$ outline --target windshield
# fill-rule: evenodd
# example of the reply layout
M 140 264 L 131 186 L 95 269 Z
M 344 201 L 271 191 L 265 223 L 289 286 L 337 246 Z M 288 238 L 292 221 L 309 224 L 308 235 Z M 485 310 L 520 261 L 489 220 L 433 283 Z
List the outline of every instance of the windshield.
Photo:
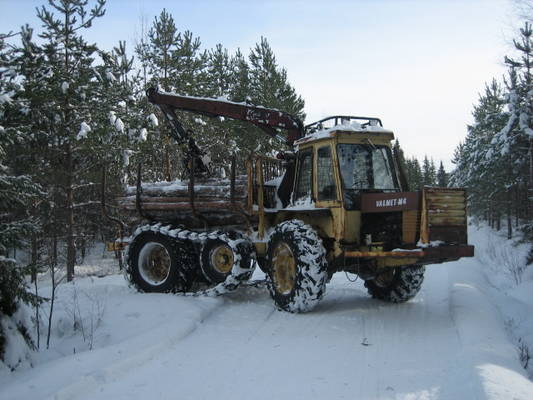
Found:
M 385 146 L 380 146 L 357 144 L 339 144 L 337 148 L 339 163 L 345 195 L 345 199 L 346 207 L 352 209 L 357 207 L 354 203 L 356 195 L 362 190 L 374 190 L 387 192 L 392 191 L 397 191 L 398 187 L 394 171 L 389 148 Z

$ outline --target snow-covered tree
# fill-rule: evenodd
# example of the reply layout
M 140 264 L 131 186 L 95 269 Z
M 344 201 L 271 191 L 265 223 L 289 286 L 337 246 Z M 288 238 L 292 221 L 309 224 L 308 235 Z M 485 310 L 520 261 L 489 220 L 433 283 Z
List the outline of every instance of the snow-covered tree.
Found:
M 236 53 L 232 56 L 230 61 L 231 71 L 231 81 L 232 83 L 230 87 L 230 100 L 237 102 L 244 102 L 251 99 L 250 97 L 251 93 L 250 68 L 245 58 L 239 49 L 237 49 Z
M 285 68 L 279 68 L 275 55 L 266 38 L 262 37 L 260 42 L 252 49 L 249 56 L 250 64 L 250 85 L 251 91 L 250 96 L 253 103 L 282 110 L 300 118 L 305 120 L 305 115 L 303 111 L 304 105 L 304 100 L 297 94 L 295 90 L 288 81 L 287 72 Z
M 15 51 L 7 46 L 4 40 L 6 35 L 0 35 L 0 120 L 2 124 L 0 128 L 0 284 L 0 362 L 6 361 L 12 369 L 16 367 L 19 359 L 5 360 L 6 347 L 10 345 L 9 341 L 18 335 L 25 339 L 29 346 L 33 346 L 30 333 L 31 327 L 27 326 L 23 317 L 14 315 L 19 308 L 21 303 L 35 305 L 41 300 L 29 290 L 24 276 L 31 271 L 16 260 L 13 253 L 18 249 L 28 248 L 30 238 L 40 230 L 40 225 L 37 219 L 30 214 L 30 210 L 34 209 L 36 203 L 43 195 L 41 187 L 33 181 L 31 177 L 26 175 L 17 175 L 5 162 L 8 147 L 15 145 L 19 139 L 17 124 L 23 116 L 18 98 L 21 90 L 18 80 L 18 74 L 13 62 Z
M 86 42 L 81 35 L 82 30 L 90 28 L 95 20 L 104 14 L 104 0 L 97 0 L 93 7 L 89 9 L 87 0 L 52 0 L 48 6 L 38 9 L 37 14 L 43 25 L 43 30 L 40 34 L 42 45 L 33 41 L 30 29 L 23 30 L 22 43 L 17 52 L 16 66 L 21 76 L 22 91 L 19 99 L 27 118 L 19 129 L 32 150 L 31 160 L 24 168 L 40 171 L 38 180 L 49 193 L 49 210 L 47 229 L 49 235 L 66 244 L 66 262 L 68 279 L 73 279 L 76 259 L 76 249 L 77 221 L 81 211 L 92 204 L 87 198 L 87 189 L 93 185 L 87 174 L 96 162 L 88 136 L 96 133 L 94 117 L 99 105 L 99 84 L 94 67 L 97 47 Z
M 512 235 L 512 220 L 514 215 L 515 225 L 528 225 L 532 215 L 531 203 L 533 154 L 533 92 L 531 71 L 532 55 L 532 29 L 530 23 L 525 23 L 520 32 L 519 38 L 514 41 L 517 56 L 504 58 L 509 68 L 503 86 L 494 80 L 487 85 L 473 111 L 474 124 L 468 127 L 468 133 L 464 143 L 460 144 L 456 150 L 454 158 L 455 168 L 451 175 L 451 184 L 455 186 L 465 186 L 469 189 L 470 209 L 476 214 L 485 216 L 493 225 L 499 226 L 501 216 L 507 215 L 508 238 Z

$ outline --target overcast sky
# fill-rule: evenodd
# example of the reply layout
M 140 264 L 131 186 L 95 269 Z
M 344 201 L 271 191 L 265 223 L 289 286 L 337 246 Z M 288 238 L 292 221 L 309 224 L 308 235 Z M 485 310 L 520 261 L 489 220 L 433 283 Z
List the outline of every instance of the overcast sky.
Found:
M 267 38 L 276 55 L 279 65 L 287 69 L 290 82 L 304 99 L 308 123 L 330 115 L 343 114 L 381 117 L 385 127 L 393 130 L 407 154 L 421 159 L 426 154 L 450 169 L 453 150 L 466 133 L 466 124 L 470 122 L 472 107 L 485 83 L 494 77 L 500 78 L 504 72 L 502 64 L 503 56 L 511 51 L 509 43 L 512 37 L 513 7 L 511 0 L 434 0 L 284 1 L 130 0 L 108 0 L 106 15 L 95 23 L 85 36 L 108 50 L 122 40 L 127 40 L 130 50 L 141 29 L 142 18 L 151 23 L 164 7 L 172 14 L 180 31 L 188 29 L 201 39 L 204 49 L 210 49 L 220 42 L 232 52 L 239 48 L 245 55 L 263 35 Z M 35 16 L 35 6 L 47 3 L 43 0 L 0 0 L 0 32 L 15 31 L 26 21 L 39 30 L 41 25 Z

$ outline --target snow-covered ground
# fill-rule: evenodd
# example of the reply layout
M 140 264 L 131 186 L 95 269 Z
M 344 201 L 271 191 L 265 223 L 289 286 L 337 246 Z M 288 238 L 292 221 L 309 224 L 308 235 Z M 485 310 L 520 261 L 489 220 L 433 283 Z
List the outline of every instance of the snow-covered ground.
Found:
M 50 349 L 33 354 L 33 368 L 23 367 L 12 373 L 4 371 L 0 374 L 0 399 L 249 399 L 533 399 L 533 385 L 519 359 L 520 342 L 533 350 L 533 267 L 525 271 L 521 285 L 516 285 L 505 265 L 511 256 L 524 257 L 526 246 L 512 248 L 505 240 L 483 228 L 472 228 L 470 240 L 477 246 L 475 258 L 428 267 L 422 290 L 416 298 L 406 304 L 389 304 L 369 298 L 360 280 L 353 284 L 342 274 L 336 274 L 328 287 L 326 296 L 315 310 L 306 314 L 289 314 L 275 310 L 265 288 L 242 288 L 231 294 L 214 298 L 138 293 L 128 287 L 121 275 L 87 276 L 59 286 Z M 106 259 L 77 269 L 108 271 L 112 263 Z M 41 349 L 46 347 L 45 340 L 41 339 Z

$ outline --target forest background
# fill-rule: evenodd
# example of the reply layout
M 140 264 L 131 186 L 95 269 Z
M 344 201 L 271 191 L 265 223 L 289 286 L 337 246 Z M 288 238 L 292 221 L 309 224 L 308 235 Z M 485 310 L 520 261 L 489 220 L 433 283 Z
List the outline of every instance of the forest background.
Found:
M 20 301 L 36 305 L 41 300 L 37 292 L 28 289 L 28 278 L 49 270 L 61 272 L 67 281 L 75 278 L 75 267 L 92 243 L 116 238 L 116 230 L 105 221 L 100 208 L 102 169 L 108 170 L 108 197 L 118 196 L 126 184 L 134 184 L 136 165 L 143 165 L 143 181 L 173 180 L 180 177 L 179 145 L 168 139 L 167 127 L 156 109 L 146 101 L 145 89 L 152 86 L 185 95 L 220 98 L 261 105 L 286 111 L 304 120 L 304 100 L 289 82 L 286 69 L 279 65 L 267 38 L 261 37 L 247 55 L 238 50 L 230 54 L 223 44 L 205 50 L 199 37 L 192 32 L 179 30 L 172 15 L 165 9 L 148 25 L 134 45 L 119 41 L 113 50 L 105 51 L 84 39 L 84 34 L 105 17 L 105 0 L 53 0 L 36 11 L 43 28 L 37 32 L 27 24 L 20 31 L 0 33 L 0 216 L 0 314 L 13 315 Z M 508 238 L 518 234 L 523 241 L 532 241 L 533 137 L 532 26 L 533 2 L 519 2 L 524 16 L 513 43 L 513 51 L 504 59 L 506 74 L 487 83 L 472 111 L 474 122 L 468 126 L 466 138 L 458 145 L 453 159 L 454 169 L 448 173 L 429 156 L 421 160 L 406 155 L 397 140 L 394 147 L 408 178 L 410 191 L 425 186 L 463 186 L 468 188 L 470 213 L 487 221 L 495 230 L 506 229 Z M 201 132 L 197 137 L 200 146 L 206 149 L 219 176 L 224 177 L 227 155 L 234 154 L 242 163 L 252 152 L 271 156 L 283 148 L 281 144 L 239 122 L 183 114 L 182 118 L 190 129 Z M 18 262 L 17 251 L 29 254 L 27 262 Z

